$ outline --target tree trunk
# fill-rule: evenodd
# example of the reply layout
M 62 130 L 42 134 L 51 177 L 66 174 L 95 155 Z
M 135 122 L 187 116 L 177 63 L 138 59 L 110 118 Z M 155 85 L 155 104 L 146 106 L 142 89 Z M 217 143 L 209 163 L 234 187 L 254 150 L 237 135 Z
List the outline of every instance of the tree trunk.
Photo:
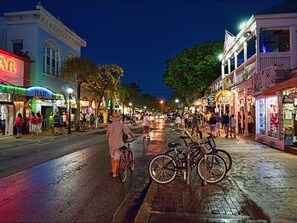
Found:
M 75 130 L 78 131 L 79 131 L 79 127 L 80 115 L 80 96 L 81 86 L 81 82 L 79 82 L 77 86 L 77 97 L 76 102 L 77 106 L 75 118 Z

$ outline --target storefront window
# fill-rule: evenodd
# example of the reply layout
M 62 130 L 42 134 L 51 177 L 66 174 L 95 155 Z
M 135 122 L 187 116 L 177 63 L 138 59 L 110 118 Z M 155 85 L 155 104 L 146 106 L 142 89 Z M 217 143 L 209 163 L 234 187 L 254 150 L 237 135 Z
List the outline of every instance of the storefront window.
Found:
M 259 99 L 256 101 L 257 105 L 257 110 L 256 119 L 257 117 L 256 124 L 256 133 L 258 134 L 265 135 L 266 131 L 266 126 L 265 117 L 266 119 L 265 110 L 265 99 L 261 98 L 263 99 Z
M 284 134 L 284 142 L 286 146 L 292 146 L 296 147 L 297 145 L 297 117 L 296 113 L 297 107 L 297 88 L 291 88 L 293 89 L 288 89 L 283 92 L 283 106 Z
M 270 136 L 276 138 L 278 137 L 279 130 L 278 121 L 279 120 L 278 115 L 278 110 L 277 97 L 270 97 L 268 98 L 267 99 L 267 122 L 268 136 Z

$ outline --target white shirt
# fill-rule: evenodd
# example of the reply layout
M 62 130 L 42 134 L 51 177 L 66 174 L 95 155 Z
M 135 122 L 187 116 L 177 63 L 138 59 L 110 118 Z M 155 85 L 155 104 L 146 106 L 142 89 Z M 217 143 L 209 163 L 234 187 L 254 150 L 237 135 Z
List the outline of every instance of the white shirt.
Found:
M 149 120 L 148 116 L 144 116 L 143 119 L 143 126 L 149 126 Z

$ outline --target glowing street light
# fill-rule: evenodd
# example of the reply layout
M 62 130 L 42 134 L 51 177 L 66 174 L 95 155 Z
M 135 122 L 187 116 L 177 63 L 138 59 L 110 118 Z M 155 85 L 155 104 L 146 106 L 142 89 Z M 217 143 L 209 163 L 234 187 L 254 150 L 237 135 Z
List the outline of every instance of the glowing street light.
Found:
M 161 110 L 161 114 L 163 114 L 163 107 L 164 101 L 162 100 L 160 100 Z
M 68 95 L 68 134 L 71 134 L 71 104 L 72 94 L 74 90 L 71 86 L 69 86 L 66 91 L 67 91 Z

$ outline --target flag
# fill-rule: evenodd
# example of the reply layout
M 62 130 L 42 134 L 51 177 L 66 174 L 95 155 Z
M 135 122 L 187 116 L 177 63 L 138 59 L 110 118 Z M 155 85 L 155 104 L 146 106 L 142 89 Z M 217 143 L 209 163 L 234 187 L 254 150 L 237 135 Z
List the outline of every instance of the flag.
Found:
M 224 54 L 228 53 L 227 52 L 235 41 L 235 39 L 236 37 L 228 31 L 225 28 L 225 34 L 224 49 Z

